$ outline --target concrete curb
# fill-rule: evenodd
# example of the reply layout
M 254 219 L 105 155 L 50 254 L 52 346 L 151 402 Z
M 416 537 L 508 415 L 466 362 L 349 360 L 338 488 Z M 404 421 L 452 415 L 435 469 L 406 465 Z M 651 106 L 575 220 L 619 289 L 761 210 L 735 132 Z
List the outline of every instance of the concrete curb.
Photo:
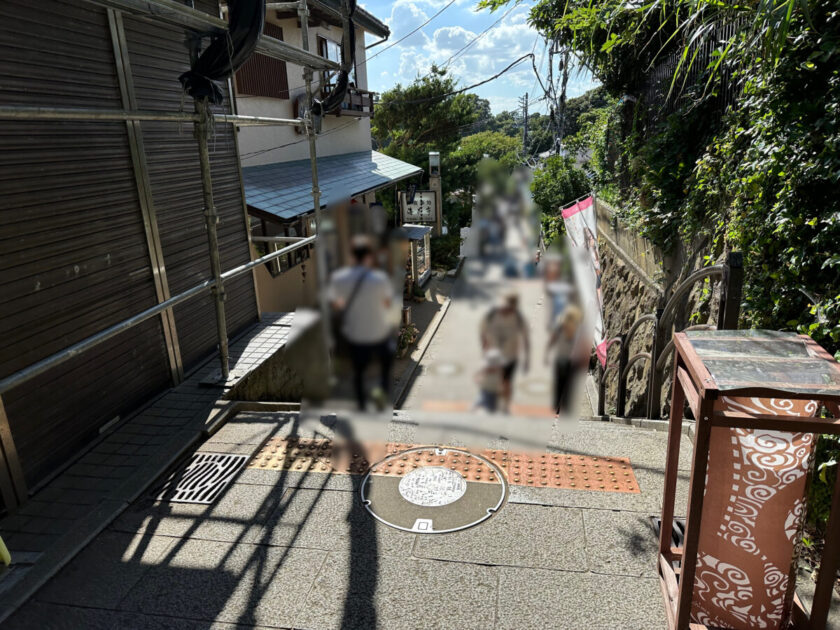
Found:
M 604 415 L 606 416 L 600 416 L 584 417 L 580 419 L 584 421 L 601 422 L 605 422 L 651 430 L 667 432 L 669 428 L 669 421 L 643 418 L 628 418 Z M 683 418 L 682 433 L 693 438 L 694 432 L 694 421 L 689 419 Z
M 417 347 L 410 357 L 412 363 L 401 379 L 399 389 L 396 394 L 394 401 L 394 410 L 399 409 L 407 394 L 409 386 L 413 380 L 417 369 L 425 354 L 427 348 L 434 336 L 448 310 L 451 303 L 451 296 L 443 304 L 441 309 L 435 316 L 426 331 L 421 338 Z

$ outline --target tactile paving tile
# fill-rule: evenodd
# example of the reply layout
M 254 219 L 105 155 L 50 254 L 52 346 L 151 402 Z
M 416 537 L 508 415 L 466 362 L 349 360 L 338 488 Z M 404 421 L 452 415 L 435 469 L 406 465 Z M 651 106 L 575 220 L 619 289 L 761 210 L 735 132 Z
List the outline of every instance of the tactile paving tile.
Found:
M 609 492 L 640 493 L 639 487 L 628 458 L 595 456 L 557 453 L 532 453 L 488 449 L 475 452 L 491 461 L 503 471 L 510 485 Z M 399 443 L 373 443 L 337 445 L 328 440 L 270 438 L 248 464 L 248 468 L 347 474 L 366 474 L 371 466 L 388 455 L 423 446 Z M 496 482 L 496 472 L 461 450 L 450 450 L 442 454 L 435 454 L 435 447 L 428 447 L 429 451 L 409 453 L 374 471 L 374 474 L 399 476 L 420 466 L 431 465 L 446 467 L 459 472 L 470 482 Z

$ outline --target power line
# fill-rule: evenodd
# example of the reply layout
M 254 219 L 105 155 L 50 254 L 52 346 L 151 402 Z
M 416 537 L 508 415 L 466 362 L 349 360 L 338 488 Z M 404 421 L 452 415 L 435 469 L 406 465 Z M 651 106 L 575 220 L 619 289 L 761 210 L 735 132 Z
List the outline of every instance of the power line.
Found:
M 400 43 L 427 25 L 449 7 L 457 1 L 455 0 L 451 0 L 450 2 L 429 18 L 422 24 L 401 38 L 391 43 L 374 54 L 373 56 L 367 57 L 363 63 L 358 65 L 363 65 L 384 52 L 388 49 Z
M 518 4 L 514 3 L 509 10 L 502 15 L 499 19 L 488 27 L 474 38 L 455 53 L 443 64 L 443 68 L 447 68 L 449 64 L 463 52 L 477 42 L 491 30 L 494 28 L 518 6 Z
M 522 56 L 513 62 L 496 74 L 486 79 L 472 85 L 450 92 L 421 99 L 415 99 L 398 101 L 397 100 L 378 103 L 379 108 L 396 104 L 418 104 L 437 100 L 460 94 L 495 80 L 526 59 L 533 59 L 534 56 L 531 52 Z

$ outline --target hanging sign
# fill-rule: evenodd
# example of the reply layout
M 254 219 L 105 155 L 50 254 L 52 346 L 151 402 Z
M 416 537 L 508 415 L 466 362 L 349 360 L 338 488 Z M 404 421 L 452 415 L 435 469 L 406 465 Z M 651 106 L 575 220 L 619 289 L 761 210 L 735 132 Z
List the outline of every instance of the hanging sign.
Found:
M 432 190 L 415 190 L 412 199 L 408 192 L 404 191 L 399 191 L 399 198 L 402 221 L 404 223 L 435 224 L 437 217 L 436 196 L 436 192 Z
M 590 196 L 562 210 L 566 231 L 572 247 L 582 255 L 572 257 L 576 282 L 587 313 L 591 313 L 594 318 L 593 337 L 597 356 L 602 365 L 606 367 L 606 338 L 603 321 L 603 311 L 601 281 L 601 269 L 598 249 L 596 220 L 593 197 Z

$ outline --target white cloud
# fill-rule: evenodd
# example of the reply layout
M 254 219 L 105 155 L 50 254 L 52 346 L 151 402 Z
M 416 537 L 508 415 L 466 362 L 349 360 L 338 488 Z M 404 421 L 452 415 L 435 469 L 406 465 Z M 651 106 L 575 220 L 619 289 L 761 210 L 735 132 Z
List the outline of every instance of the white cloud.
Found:
M 413 0 L 397 0 L 392 7 L 391 15 L 386 21 L 391 31 L 390 40 L 395 41 L 399 40 L 428 20 L 428 16 Z M 412 48 L 425 46 L 428 42 L 428 38 L 422 29 L 409 36 L 398 44 L 398 48 Z

